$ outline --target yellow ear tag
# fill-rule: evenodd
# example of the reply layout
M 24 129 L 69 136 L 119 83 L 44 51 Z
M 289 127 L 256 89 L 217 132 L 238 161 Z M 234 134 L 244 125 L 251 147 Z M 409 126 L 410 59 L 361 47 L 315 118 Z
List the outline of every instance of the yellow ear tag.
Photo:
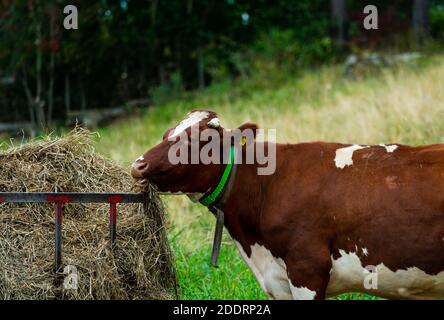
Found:
M 245 146 L 245 145 L 247 141 L 247 140 L 246 136 L 242 136 L 241 145 L 244 146 Z

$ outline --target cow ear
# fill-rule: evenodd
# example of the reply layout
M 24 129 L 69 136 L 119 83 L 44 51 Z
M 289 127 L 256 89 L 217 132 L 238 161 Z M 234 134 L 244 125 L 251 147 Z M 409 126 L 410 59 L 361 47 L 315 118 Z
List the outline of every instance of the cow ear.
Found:
M 256 124 L 252 123 L 245 123 L 239 127 L 238 128 L 238 129 L 241 133 L 241 140 L 240 142 L 241 146 L 251 145 L 250 144 L 255 140 L 257 132 L 258 127 Z
M 258 126 L 257 124 L 253 123 L 247 122 L 238 127 L 238 128 L 242 133 L 244 130 L 248 130 L 252 132 L 255 139 L 256 137 L 257 131 L 259 127 Z

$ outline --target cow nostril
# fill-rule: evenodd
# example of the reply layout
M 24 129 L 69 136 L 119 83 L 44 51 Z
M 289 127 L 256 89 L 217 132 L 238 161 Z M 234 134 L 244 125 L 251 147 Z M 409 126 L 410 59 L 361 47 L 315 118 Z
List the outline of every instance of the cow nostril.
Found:
M 144 161 L 138 160 L 136 160 L 132 165 L 132 169 L 137 171 L 141 171 L 147 168 L 148 167 L 148 163 Z
M 145 162 L 141 162 L 136 164 L 136 169 L 139 171 L 141 171 L 147 168 L 148 166 L 149 165 Z

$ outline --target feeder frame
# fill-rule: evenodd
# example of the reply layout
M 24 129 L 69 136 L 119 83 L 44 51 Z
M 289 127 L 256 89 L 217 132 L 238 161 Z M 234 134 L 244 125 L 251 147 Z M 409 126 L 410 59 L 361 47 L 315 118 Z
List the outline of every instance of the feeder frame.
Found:
M 63 208 L 64 204 L 71 203 L 109 203 L 110 207 L 109 212 L 109 238 L 111 249 L 114 246 L 116 237 L 117 215 L 117 203 L 145 203 L 146 193 L 90 193 L 68 192 L 0 192 L 0 203 L 54 203 L 55 207 L 55 221 L 54 225 L 55 247 L 55 273 L 60 272 L 62 264 L 62 230 Z

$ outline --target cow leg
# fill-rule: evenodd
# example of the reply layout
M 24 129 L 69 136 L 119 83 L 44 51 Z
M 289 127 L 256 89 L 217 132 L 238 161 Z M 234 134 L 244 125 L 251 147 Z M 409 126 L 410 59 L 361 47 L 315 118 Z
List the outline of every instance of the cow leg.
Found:
M 295 254 L 290 256 L 286 261 L 290 288 L 293 299 L 298 300 L 310 300 L 315 299 L 320 300 L 325 299 L 326 289 L 329 281 L 331 266 L 331 261 L 329 251 L 328 249 L 322 250 L 317 249 L 317 251 L 306 252 L 304 253 L 295 251 Z M 313 247 L 312 250 L 316 250 Z

